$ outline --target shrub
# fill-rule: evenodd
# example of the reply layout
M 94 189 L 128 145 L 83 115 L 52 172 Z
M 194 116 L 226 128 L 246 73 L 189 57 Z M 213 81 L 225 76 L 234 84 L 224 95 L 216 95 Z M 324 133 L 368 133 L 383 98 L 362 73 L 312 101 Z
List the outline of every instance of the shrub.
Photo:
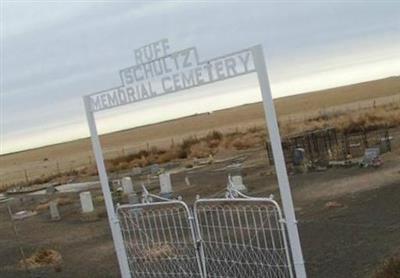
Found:
M 201 158 L 208 157 L 211 153 L 212 155 L 212 151 L 205 142 L 202 142 L 191 146 L 189 156 L 191 158 Z
M 253 134 L 248 134 L 241 136 L 234 139 L 231 143 L 232 147 L 233 147 L 237 150 L 242 150 L 257 146 L 258 145 L 262 142 L 262 140 L 260 136 Z
M 182 154 L 183 158 L 186 158 L 190 156 L 190 150 L 192 146 L 199 143 L 200 141 L 197 137 L 191 136 L 187 138 L 186 138 L 183 140 L 181 145 L 180 146 Z
M 376 278 L 400 278 L 400 257 L 396 256 L 388 259 L 384 261 L 382 265 L 378 267 L 373 277 Z
M 205 138 L 207 141 L 216 140 L 221 141 L 223 138 L 223 134 L 221 132 L 214 130 L 213 131 L 208 133 Z

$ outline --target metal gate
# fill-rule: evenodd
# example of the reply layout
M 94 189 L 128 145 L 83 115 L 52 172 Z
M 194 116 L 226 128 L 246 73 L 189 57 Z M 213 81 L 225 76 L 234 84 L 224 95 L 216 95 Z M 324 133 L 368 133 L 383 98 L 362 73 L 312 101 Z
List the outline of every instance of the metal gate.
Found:
M 201 244 L 201 251 L 204 272 L 206 277 L 274 277 L 284 278 L 293 277 L 283 220 L 278 204 L 273 200 L 265 198 L 237 198 L 233 199 L 204 199 L 196 201 L 194 209 L 197 227 Z
M 195 230 L 193 224 L 193 219 L 186 204 L 180 201 L 167 201 L 163 202 L 158 202 L 119 206 L 117 210 L 120 223 L 123 235 L 124 245 L 127 252 L 129 266 L 132 277 L 202 277 L 200 260 L 196 245 Z
M 285 226 L 279 206 L 272 198 L 252 198 L 230 189 L 226 198 L 216 199 L 199 199 L 194 204 L 192 213 L 184 202 L 175 200 L 168 200 L 145 192 L 146 203 L 120 206 L 117 210 L 128 258 L 130 270 L 132 277 L 210 277 L 214 278 L 253 277 L 293 278 L 291 262 L 286 236 Z M 149 202 L 150 198 L 158 198 L 157 202 Z

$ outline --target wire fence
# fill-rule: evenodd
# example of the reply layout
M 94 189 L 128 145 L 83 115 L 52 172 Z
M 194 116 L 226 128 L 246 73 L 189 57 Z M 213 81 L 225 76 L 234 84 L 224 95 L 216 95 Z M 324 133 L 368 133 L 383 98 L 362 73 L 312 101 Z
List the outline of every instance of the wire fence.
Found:
M 376 130 L 355 132 L 351 133 L 345 133 L 332 128 L 327 129 L 323 129 L 311 132 L 307 132 L 289 137 L 283 138 L 282 145 L 286 163 L 292 163 L 294 159 L 294 153 L 296 149 L 300 148 L 304 150 L 306 159 L 313 164 L 323 166 L 328 165 L 329 161 L 339 161 L 362 157 L 366 149 L 372 147 L 379 148 L 381 154 L 392 150 L 392 143 L 395 136 L 397 140 L 399 130 L 395 129 L 384 128 Z M 273 164 L 273 157 L 271 145 L 267 141 L 266 146 L 269 163 Z

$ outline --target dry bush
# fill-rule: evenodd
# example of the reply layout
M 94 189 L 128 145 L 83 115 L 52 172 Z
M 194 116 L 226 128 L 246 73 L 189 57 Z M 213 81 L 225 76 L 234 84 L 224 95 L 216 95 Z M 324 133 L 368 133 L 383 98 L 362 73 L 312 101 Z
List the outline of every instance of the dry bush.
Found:
M 172 161 L 172 160 L 184 158 L 186 157 L 186 153 L 178 146 L 171 146 L 170 149 L 166 150 L 166 152 L 158 156 L 157 163 L 161 163 L 160 164 Z
M 222 141 L 223 140 L 218 140 L 214 139 L 207 142 L 209 148 L 214 149 L 218 148 L 220 145 Z
M 249 133 L 250 134 L 244 134 L 243 136 L 239 136 L 236 138 L 231 142 L 231 146 L 237 150 L 242 150 L 250 148 L 257 146 L 261 143 L 262 143 L 262 139 L 257 135 Z
M 59 206 L 63 206 L 65 205 L 72 204 L 74 202 L 72 198 L 64 196 L 62 197 L 60 197 L 56 199 L 57 202 Z
M 180 145 L 183 155 L 184 153 L 184 158 L 186 158 L 190 156 L 190 151 L 192 146 L 197 144 L 200 142 L 198 138 L 193 136 L 191 136 L 189 137 L 184 139 Z
M 223 138 L 223 134 L 221 132 L 214 130 L 210 132 L 206 135 L 205 140 L 207 141 L 216 140 L 221 141 Z
M 123 170 L 129 169 L 130 167 L 130 163 L 128 162 L 120 162 L 118 165 L 118 169 Z
M 19 266 L 22 268 L 27 267 L 30 269 L 33 269 L 41 267 L 51 266 L 56 267 L 60 267 L 62 261 L 62 257 L 60 253 L 54 250 L 50 249 L 42 249 L 37 251 L 32 255 L 32 256 L 26 259 L 19 262 Z
M 265 129 L 259 126 L 253 126 L 255 127 L 251 127 L 246 130 L 246 133 L 263 133 L 264 130 Z
M 388 259 L 384 261 L 384 263 L 380 266 L 379 266 L 374 275 L 373 278 L 400 278 L 400 257 L 396 256 Z
M 198 143 L 191 146 L 189 156 L 189 158 L 201 158 L 208 157 L 211 153 L 212 155 L 212 149 L 208 146 L 206 142 L 203 141 L 203 142 Z
M 346 112 L 342 111 L 338 111 L 328 112 L 324 111 L 320 112 L 318 116 L 303 120 L 304 121 L 290 121 L 280 124 L 280 130 L 282 134 L 286 136 L 289 135 L 326 128 L 335 128 L 340 131 L 348 133 L 373 130 L 388 127 L 393 127 L 400 126 L 400 104 L 390 104 L 373 108 L 362 109 L 357 111 Z
M 208 133 L 204 139 L 204 141 L 206 141 L 209 148 L 213 149 L 218 148 L 218 147 L 222 141 L 224 137 L 224 136 L 221 132 L 213 130 L 215 131 L 211 131 L 213 132 Z
M 144 259 L 147 260 L 151 261 L 158 260 L 162 260 L 160 259 L 171 257 L 175 255 L 171 246 L 167 244 L 161 244 L 163 245 L 154 246 L 145 250 Z

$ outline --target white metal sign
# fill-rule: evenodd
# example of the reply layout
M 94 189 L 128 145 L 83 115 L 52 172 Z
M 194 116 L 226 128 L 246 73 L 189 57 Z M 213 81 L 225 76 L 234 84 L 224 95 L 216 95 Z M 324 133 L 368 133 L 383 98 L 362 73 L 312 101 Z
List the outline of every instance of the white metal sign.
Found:
M 200 61 L 196 48 L 193 47 L 171 53 L 168 40 L 164 39 L 159 41 L 146 45 L 134 51 L 136 65 L 120 70 L 121 85 L 110 89 L 84 96 L 85 107 L 91 138 L 108 215 L 122 277 L 126 278 L 130 277 L 129 266 L 126 251 L 124 247 L 121 229 L 113 205 L 102 151 L 98 135 L 94 116 L 95 112 L 145 100 L 231 78 L 251 73 L 256 71 L 261 91 L 267 126 L 271 143 L 287 227 L 296 278 L 305 278 L 306 275 L 291 193 L 281 143 L 278 126 L 269 83 L 262 46 L 258 45 L 239 51 L 205 61 Z
M 244 50 L 206 61 L 200 62 L 196 48 L 193 47 L 171 53 L 170 54 L 168 40 L 165 39 L 151 44 L 135 50 L 136 65 L 120 70 L 120 78 L 123 85 L 89 95 L 91 111 L 98 111 L 111 108 L 152 98 L 203 85 L 249 73 L 255 71 L 250 49 Z

